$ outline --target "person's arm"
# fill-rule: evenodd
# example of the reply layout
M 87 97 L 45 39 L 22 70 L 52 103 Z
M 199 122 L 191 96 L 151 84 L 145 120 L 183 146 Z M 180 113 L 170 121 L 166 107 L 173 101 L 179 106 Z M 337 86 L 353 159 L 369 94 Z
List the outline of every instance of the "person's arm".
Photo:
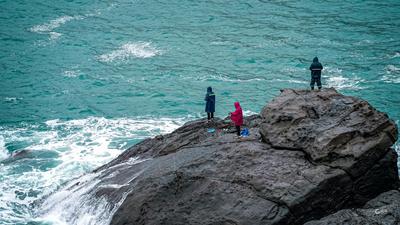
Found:
M 239 113 L 238 110 L 233 111 L 235 112 L 231 112 L 231 118 L 236 118 L 237 117 Z
M 208 94 L 206 94 L 205 97 L 205 99 L 203 100 L 208 101 L 208 97 L 209 99 Z
M 322 70 L 322 66 L 314 66 L 316 67 L 312 67 L 311 70 L 313 71 L 317 71 Z
M 230 114 L 230 118 L 233 123 L 236 119 L 236 117 L 234 113 L 235 112 L 231 112 Z

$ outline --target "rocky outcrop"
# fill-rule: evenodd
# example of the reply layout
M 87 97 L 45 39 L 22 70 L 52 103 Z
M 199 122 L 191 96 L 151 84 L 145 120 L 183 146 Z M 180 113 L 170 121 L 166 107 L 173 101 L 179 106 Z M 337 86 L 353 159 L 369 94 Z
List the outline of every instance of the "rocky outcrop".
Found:
M 321 218 L 346 207 L 361 206 L 381 193 L 398 187 L 397 156 L 391 147 L 397 138 L 397 130 L 394 123 L 383 113 L 377 111 L 365 101 L 355 98 L 341 95 L 332 89 L 326 89 L 320 92 L 285 90 L 262 110 L 261 114 L 245 118 L 245 123 L 250 129 L 251 136 L 239 139 L 230 130 L 230 121 L 217 119 L 211 123 L 201 120 L 190 122 L 171 133 L 145 140 L 129 149 L 107 165 L 99 168 L 94 172 L 101 174 L 101 181 L 97 184 L 96 195 L 100 198 L 106 198 L 112 204 L 120 204 L 111 221 L 112 225 L 137 224 L 253 224 L 302 224 L 308 221 Z M 215 128 L 215 132 L 207 132 L 209 128 Z
M 344 96 L 331 89 L 320 92 L 286 90 L 263 109 L 261 114 L 264 119 L 260 130 L 264 141 L 271 144 L 274 148 L 304 151 L 312 162 L 343 170 L 356 182 L 354 188 L 358 189 L 353 197 L 355 201 L 364 202 L 372 197 L 370 191 L 378 188 L 375 193 L 379 193 L 379 186 L 375 183 L 368 183 L 372 176 L 381 177 L 387 177 L 386 173 L 393 171 L 375 167 L 386 165 L 395 165 L 397 158 L 393 150 L 388 149 L 396 140 L 398 135 L 396 127 L 386 114 L 378 112 L 367 102 L 350 96 Z M 389 177 L 396 177 L 397 169 L 393 174 L 389 174 Z M 385 163 L 379 163 L 375 165 L 378 160 L 386 160 Z
M 338 211 L 338 212 L 321 219 L 317 221 L 311 221 L 306 223 L 305 225 L 344 225 L 342 224 L 351 225 L 396 225 L 400 224 L 400 194 L 399 190 L 394 190 L 383 193 L 374 199 L 368 202 L 363 208 L 353 209 L 347 209 Z

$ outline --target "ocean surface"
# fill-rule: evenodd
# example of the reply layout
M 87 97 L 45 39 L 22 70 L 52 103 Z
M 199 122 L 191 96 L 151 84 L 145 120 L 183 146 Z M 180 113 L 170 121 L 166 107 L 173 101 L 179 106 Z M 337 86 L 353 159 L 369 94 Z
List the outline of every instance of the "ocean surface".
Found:
M 204 117 L 204 95 L 208 86 L 212 86 L 217 96 L 216 116 L 223 117 L 234 110 L 233 101 L 240 101 L 246 115 L 256 113 L 283 88 L 309 88 L 309 66 L 314 56 L 318 56 L 323 65 L 323 87 L 335 87 L 343 94 L 357 96 L 367 100 L 378 109 L 387 113 L 398 125 L 400 117 L 400 1 L 354 0 L 332 1 L 298 0 L 212 0 L 168 0 L 96 0 L 78 1 L 70 0 L 44 1 L 0 0 L 0 225 L 27 224 L 31 225 L 56 224 L 108 224 L 114 209 L 107 207 L 107 203 L 99 201 L 95 204 L 89 201 L 88 187 L 75 190 L 68 181 L 77 178 L 94 185 L 91 170 L 108 162 L 130 146 L 148 137 L 170 132 L 190 120 Z

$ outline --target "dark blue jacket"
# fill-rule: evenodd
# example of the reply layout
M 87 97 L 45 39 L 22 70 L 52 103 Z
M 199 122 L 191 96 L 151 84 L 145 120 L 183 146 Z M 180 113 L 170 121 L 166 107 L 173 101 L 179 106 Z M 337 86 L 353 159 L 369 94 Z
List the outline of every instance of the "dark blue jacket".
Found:
M 207 88 L 207 93 L 205 97 L 206 104 L 205 108 L 205 112 L 215 112 L 215 95 L 212 91 L 212 88 L 210 87 Z
M 311 70 L 311 75 L 312 77 L 316 77 L 321 76 L 321 72 L 323 68 L 322 64 L 319 62 L 317 57 L 316 56 L 313 60 L 313 62 L 310 67 L 309 69 Z

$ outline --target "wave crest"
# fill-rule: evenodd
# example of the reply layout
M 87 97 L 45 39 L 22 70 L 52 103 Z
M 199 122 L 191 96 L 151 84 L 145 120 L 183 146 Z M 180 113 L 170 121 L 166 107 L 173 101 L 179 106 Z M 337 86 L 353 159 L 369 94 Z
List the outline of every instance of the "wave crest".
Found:
M 0 126 L 0 157 L 7 157 L 5 146 L 9 144 L 15 153 L 14 156 L 8 158 L 1 162 L 0 171 L 2 178 L 0 185 L 0 209 L 0 215 L 1 221 L 8 221 L 12 224 L 23 223 L 32 220 L 33 210 L 30 206 L 39 200 L 43 199 L 63 185 L 67 181 L 80 176 L 113 159 L 128 147 L 143 139 L 161 134 L 171 132 L 188 121 L 190 117 L 174 118 L 156 118 L 146 117 L 109 119 L 101 117 L 88 117 L 88 118 L 65 121 L 57 119 L 38 124 L 28 124 L 24 123 L 17 127 Z M 11 204 L 23 211 L 23 216 L 17 215 L 12 211 Z M 22 170 L 22 173 L 15 173 L 16 170 Z

